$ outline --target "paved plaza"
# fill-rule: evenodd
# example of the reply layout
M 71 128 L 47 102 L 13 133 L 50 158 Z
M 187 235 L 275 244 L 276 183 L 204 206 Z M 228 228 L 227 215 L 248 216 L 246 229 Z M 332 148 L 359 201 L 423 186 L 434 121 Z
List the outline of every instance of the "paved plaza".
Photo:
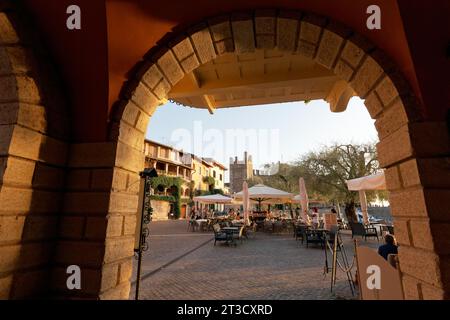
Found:
M 150 250 L 145 253 L 143 260 L 140 299 L 165 299 L 240 300 L 260 299 L 265 300 L 291 300 L 310 299 L 314 300 L 331 299 L 356 299 L 352 296 L 345 273 L 337 271 L 337 281 L 333 294 L 330 290 L 330 281 L 331 273 L 324 275 L 325 256 L 320 246 L 312 245 L 308 248 L 299 241 L 295 241 L 291 234 L 266 234 L 258 231 L 254 236 L 235 247 L 222 244 L 213 245 L 213 233 L 187 232 L 187 221 L 151 222 Z M 343 237 L 349 260 L 353 258 L 353 243 L 347 231 Z M 359 243 L 375 248 L 380 244 L 374 239 Z M 129 298 L 134 299 L 134 285 Z M 136 269 L 132 279 L 135 280 Z

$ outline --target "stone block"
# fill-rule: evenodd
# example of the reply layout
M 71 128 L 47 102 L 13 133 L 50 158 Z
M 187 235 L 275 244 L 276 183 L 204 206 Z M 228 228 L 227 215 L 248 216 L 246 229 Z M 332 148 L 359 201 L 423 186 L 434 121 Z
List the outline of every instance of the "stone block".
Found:
M 30 271 L 23 271 L 19 273 L 16 273 L 14 284 L 14 290 L 13 288 L 11 299 L 23 299 L 32 298 L 40 295 L 45 293 L 47 288 L 50 276 L 49 274 L 49 270 L 45 268 L 46 269 L 42 269 Z
M 115 287 L 100 294 L 100 299 L 103 300 L 125 300 L 129 299 L 130 289 L 130 283 L 128 282 L 123 282 Z
M 0 161 L 0 177 L 2 177 L 2 184 L 7 185 L 21 187 L 31 187 L 35 168 L 35 162 L 33 161 L 21 159 L 11 156 L 6 158 L 2 158 Z
M 143 151 L 139 151 L 128 145 L 118 141 L 117 147 L 116 162 L 116 166 L 133 172 L 139 172 L 143 170 L 144 166 L 144 161 L 145 157 Z
M 379 79 L 383 76 L 384 72 L 383 70 L 375 60 L 369 56 L 368 56 L 360 68 L 357 72 L 351 84 L 351 85 L 354 90 L 360 97 L 364 99 L 368 95 Z
M 165 79 L 162 79 L 155 87 L 153 90 L 153 92 L 159 101 L 167 99 L 167 96 L 172 87 L 171 86 L 169 82 Z
M 19 37 L 15 29 L 7 15 L 3 12 L 0 12 L 0 44 L 15 44 L 19 42 Z
M 263 35 L 270 35 L 275 36 L 276 18 L 274 17 L 268 17 L 258 16 L 256 17 L 255 18 L 255 28 L 256 36 Z
M 294 52 L 296 44 L 297 30 L 299 22 L 293 19 L 281 18 L 279 17 L 277 20 L 277 46 L 279 50 Z
M 354 71 L 347 63 L 342 60 L 338 60 L 334 69 L 334 73 L 339 77 L 344 80 L 348 82 L 350 82 L 353 77 L 354 73 Z
M 397 166 L 391 166 L 393 167 L 386 168 L 385 171 L 385 176 L 387 188 L 389 190 L 394 190 L 402 188 L 402 183 L 401 183 L 399 170 Z
M 145 133 L 141 131 L 135 129 L 135 127 L 131 126 L 124 122 L 120 122 L 119 132 L 120 132 L 118 140 L 123 143 L 133 148 L 134 149 L 139 151 L 143 149 L 145 137 Z M 147 120 L 148 122 L 148 117 Z
M 172 85 L 172 86 L 179 82 L 184 76 L 184 73 L 181 67 L 175 57 L 172 51 L 168 51 L 158 60 L 158 64 L 160 68 Z
M 377 148 L 380 166 L 384 168 L 406 159 L 412 156 L 415 153 L 411 144 L 411 140 L 408 126 L 405 125 L 390 135 L 386 137 L 377 144 Z
M 255 42 L 253 20 L 239 20 L 237 21 L 232 21 L 232 27 L 235 46 L 236 53 L 239 54 L 253 52 L 255 51 Z
M 114 165 L 115 155 L 116 143 L 112 142 L 105 142 L 101 143 L 87 143 L 71 144 L 70 149 L 69 166 L 73 168 L 79 168 L 106 167 Z
M 57 167 L 47 165 L 41 162 L 37 162 L 35 168 L 33 180 L 33 188 L 40 188 L 60 190 L 64 184 L 65 174 L 64 169 Z
M 109 169 L 93 169 L 91 172 L 92 176 L 91 187 L 93 190 L 104 191 L 111 191 L 112 187 L 113 175 L 113 169 L 111 168 Z
M 378 95 L 378 96 L 385 107 L 389 106 L 394 100 L 396 98 L 400 95 L 399 94 L 393 83 L 390 78 L 390 77 L 386 76 L 375 89 Z
M 89 169 L 71 169 L 73 170 L 69 170 L 66 176 L 66 187 L 68 190 L 75 191 L 86 191 L 90 189 L 91 185 L 91 170 Z
M 214 24 L 213 23 L 210 27 L 211 33 L 214 41 L 216 42 L 231 38 L 232 38 L 231 26 L 229 20 L 220 23 Z
M 190 36 L 192 41 L 194 45 L 199 59 L 202 64 L 204 64 L 210 61 L 215 58 L 216 58 L 216 54 L 212 40 L 211 35 L 208 28 L 205 28 L 201 30 L 194 33 Z
M 322 30 L 322 28 L 318 26 L 305 21 L 302 21 L 301 23 L 299 39 L 310 43 L 315 45 L 319 45 L 318 44 Z
M 409 187 L 416 186 L 421 184 L 420 177 L 418 169 L 416 159 L 411 159 L 413 160 L 410 160 L 400 164 L 400 171 L 404 187 Z
M 200 64 L 196 55 L 194 54 L 181 61 L 180 63 L 183 69 L 186 74 L 189 73 L 195 69 L 200 66 Z
M 44 216 L 38 215 L 30 215 L 26 217 L 24 225 L 23 233 L 22 238 L 25 241 L 34 241 L 50 239 L 55 239 L 58 235 L 58 219 L 56 215 L 51 216 L 45 215 Z
M 376 128 L 380 139 L 381 140 L 388 136 L 403 126 L 408 123 L 408 117 L 403 107 L 403 104 L 398 100 L 394 105 L 383 112 L 377 119 L 375 123 Z
M 81 268 L 86 267 L 98 268 L 104 263 L 105 243 L 70 241 L 60 241 L 57 246 L 56 251 L 55 261 L 60 264 L 66 265 L 68 266 L 74 264 L 80 266 Z
M 86 218 L 83 216 L 65 216 L 61 218 L 59 230 L 60 237 L 63 239 L 79 239 L 83 238 Z
M 414 278 L 410 276 L 403 274 L 402 277 L 402 281 L 405 299 L 408 300 L 420 300 L 421 298 L 421 292 L 419 282 Z
M 433 157 L 440 156 L 447 157 L 450 153 L 450 135 L 448 131 L 448 128 L 445 122 L 417 122 L 410 125 L 411 142 L 412 140 L 414 149 L 418 157 Z
M 417 189 L 412 189 L 395 191 L 391 192 L 389 199 L 391 205 L 392 215 L 395 217 L 409 217 L 428 218 L 427 207 L 423 190 L 420 188 L 415 188 Z
M 417 171 L 414 169 L 411 173 L 417 174 L 420 173 L 420 179 L 421 183 L 424 187 L 443 188 L 450 189 L 450 182 L 448 178 L 448 172 L 450 172 L 450 158 L 446 157 L 441 158 L 417 159 L 416 160 Z M 412 175 L 411 177 L 415 183 L 419 178 L 416 176 Z
M 13 275 L 3 275 L 5 276 L 0 277 L 0 300 L 7 300 L 10 298 L 10 294 L 12 286 L 13 280 Z
M 109 212 L 116 213 L 133 213 L 137 212 L 138 204 L 138 194 L 133 194 L 122 192 L 112 192 L 111 194 Z
M 412 244 L 413 247 L 424 249 L 432 251 L 434 250 L 434 243 L 433 238 L 431 233 L 430 224 L 428 220 L 423 220 L 411 219 L 410 224 L 411 235 L 413 243 Z
M 13 241 L 20 241 L 22 238 L 23 228 L 24 230 L 25 216 L 0 216 L 0 242 Z
M 316 62 L 324 66 L 329 69 L 332 69 L 337 58 L 342 44 L 345 40 L 340 36 L 327 30 L 325 30 L 322 37 L 318 50 L 316 58 Z
M 194 49 L 189 39 L 187 38 L 172 47 L 172 51 L 173 51 L 176 57 L 180 62 L 191 56 L 191 55 L 195 54 Z
M 154 64 L 146 71 L 142 78 L 142 80 L 150 89 L 154 89 L 159 82 L 164 79 L 163 75 L 155 64 Z
M 133 268 L 133 264 L 131 259 L 128 259 L 130 260 L 121 263 L 120 266 L 119 279 L 119 283 L 126 282 L 130 281 L 130 279 L 132 275 Z
M 399 249 L 399 260 L 401 264 L 401 268 L 402 272 L 410 275 L 422 281 L 431 285 L 439 287 L 442 286 L 441 275 L 439 269 L 439 257 L 435 254 L 431 252 L 425 250 L 407 246 L 400 246 Z
M 139 110 L 135 110 L 137 105 L 142 111 L 148 115 L 152 114 L 156 108 L 160 103 L 157 97 L 143 84 L 139 83 L 133 94 L 131 99 L 134 103 L 129 103 L 125 106 L 125 110 L 121 118 L 126 121 L 131 125 L 134 125 L 137 120 Z
M 134 235 L 135 233 L 136 223 L 137 219 L 136 215 L 126 215 L 124 219 L 124 235 Z
M 407 218 L 403 218 L 396 216 L 394 221 L 395 225 L 395 233 L 396 239 L 399 245 L 401 246 L 405 245 L 408 246 L 412 246 L 411 239 L 410 240 L 411 234 L 409 224 L 411 219 Z
M 340 58 L 344 60 L 346 62 L 354 69 L 356 69 L 359 65 L 365 55 L 365 52 L 358 46 L 350 40 L 351 41 L 347 41 L 341 54 Z
M 101 281 L 101 291 L 104 291 L 115 287 L 117 284 L 119 276 L 119 264 L 108 264 L 104 266 L 103 266 L 102 270 Z
M 66 213 L 99 214 L 107 214 L 109 207 L 109 202 L 110 192 L 67 192 L 64 196 L 64 212 Z
M 127 258 L 133 257 L 134 253 L 134 237 L 123 237 L 121 238 L 117 238 L 106 240 L 105 263 L 110 263 Z
M 371 92 L 366 98 L 365 101 L 365 105 L 372 119 L 376 119 L 382 112 L 383 110 L 383 106 L 379 98 L 375 92 Z

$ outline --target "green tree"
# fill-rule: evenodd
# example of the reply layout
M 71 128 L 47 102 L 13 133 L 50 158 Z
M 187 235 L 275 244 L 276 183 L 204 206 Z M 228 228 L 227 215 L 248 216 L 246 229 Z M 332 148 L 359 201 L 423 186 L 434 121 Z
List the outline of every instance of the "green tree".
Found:
M 299 171 L 303 176 L 309 188 L 313 190 L 324 198 L 329 201 L 337 201 L 345 203 L 345 212 L 349 221 L 356 221 L 355 203 L 358 201 L 358 194 L 347 189 L 346 180 L 353 179 L 376 173 L 379 169 L 379 165 L 377 158 L 376 148 L 374 144 L 360 144 L 362 145 L 348 144 L 343 145 L 335 144 L 316 152 L 311 152 L 303 157 L 296 163 Z M 377 194 L 376 192 L 370 192 L 366 194 L 369 201 L 373 200 Z

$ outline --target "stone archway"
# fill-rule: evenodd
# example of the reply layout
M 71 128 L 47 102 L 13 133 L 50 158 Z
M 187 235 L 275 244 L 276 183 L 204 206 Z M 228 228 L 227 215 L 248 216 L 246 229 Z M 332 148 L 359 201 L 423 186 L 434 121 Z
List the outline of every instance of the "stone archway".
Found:
M 203 21 L 180 33 L 168 37 L 166 41 L 157 48 L 153 48 L 139 65 L 135 77 L 124 86 L 121 96 L 115 107 L 114 120 L 111 125 L 110 139 L 117 142 L 116 171 L 137 179 L 137 169 L 143 160 L 142 147 L 147 124 L 156 108 L 167 100 L 170 91 L 187 73 L 221 55 L 227 53 L 241 54 L 256 50 L 277 48 L 284 51 L 298 53 L 333 71 L 339 77 L 349 83 L 352 89 L 364 100 L 371 117 L 375 119 L 380 141 L 377 147 L 381 165 L 385 168 L 392 209 L 396 225 L 396 234 L 401 245 L 400 257 L 405 295 L 407 299 L 437 299 L 448 298 L 449 286 L 449 273 L 445 233 L 449 226 L 441 222 L 446 205 L 439 202 L 449 191 L 437 190 L 444 182 L 432 177 L 435 172 L 443 174 L 448 166 L 444 157 L 449 149 L 447 130 L 445 123 L 427 123 L 407 83 L 397 69 L 383 53 L 367 41 L 344 26 L 316 15 L 292 11 L 268 10 L 227 15 Z M 437 143 L 428 143 L 432 139 Z
M 136 69 L 133 79 L 124 86 L 111 118 L 108 141 L 87 143 L 68 143 L 70 122 L 67 116 L 66 103 L 47 56 L 37 38 L 19 30 L 33 31 L 32 26 L 24 27 L 17 20 L 16 7 L 7 3 L 0 8 L 0 205 L 0 298 L 17 298 L 47 295 L 99 299 L 127 299 L 129 295 L 139 183 L 138 173 L 144 165 L 143 142 L 149 119 L 159 104 L 165 103 L 171 89 L 187 73 L 224 54 L 251 52 L 261 48 L 295 52 L 315 61 L 349 83 L 359 96 L 364 98 L 370 114 L 375 119 L 380 141 L 378 148 L 381 164 L 385 167 L 398 240 L 402 246 L 400 256 L 406 298 L 440 299 L 450 297 L 449 261 L 450 247 L 446 236 L 449 230 L 448 209 L 450 205 L 448 177 L 450 145 L 445 122 L 427 122 L 403 77 L 383 53 L 350 30 L 325 18 L 299 12 L 270 10 L 228 15 L 203 21 L 168 37 L 157 47 L 152 49 Z M 76 292 L 66 290 L 66 267 L 73 264 L 80 266 L 82 271 L 82 289 Z

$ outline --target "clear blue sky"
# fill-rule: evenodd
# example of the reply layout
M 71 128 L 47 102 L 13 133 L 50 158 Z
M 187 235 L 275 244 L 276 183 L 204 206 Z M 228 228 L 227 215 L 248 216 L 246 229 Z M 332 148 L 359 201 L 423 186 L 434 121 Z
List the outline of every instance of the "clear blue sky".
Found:
M 169 103 L 158 108 L 150 121 L 146 138 L 167 144 L 204 157 L 212 157 L 228 166 L 230 157 L 238 156 L 241 160 L 246 149 L 253 157 L 255 167 L 271 162 L 281 161 L 286 162 L 296 160 L 302 155 L 313 150 L 318 150 L 322 146 L 334 143 L 364 143 L 378 140 L 374 122 L 370 117 L 367 110 L 360 99 L 356 97 L 351 100 L 346 112 L 332 114 L 327 103 L 322 100 L 313 101 L 306 105 L 302 102 L 219 109 L 212 115 L 205 109 L 188 108 Z

